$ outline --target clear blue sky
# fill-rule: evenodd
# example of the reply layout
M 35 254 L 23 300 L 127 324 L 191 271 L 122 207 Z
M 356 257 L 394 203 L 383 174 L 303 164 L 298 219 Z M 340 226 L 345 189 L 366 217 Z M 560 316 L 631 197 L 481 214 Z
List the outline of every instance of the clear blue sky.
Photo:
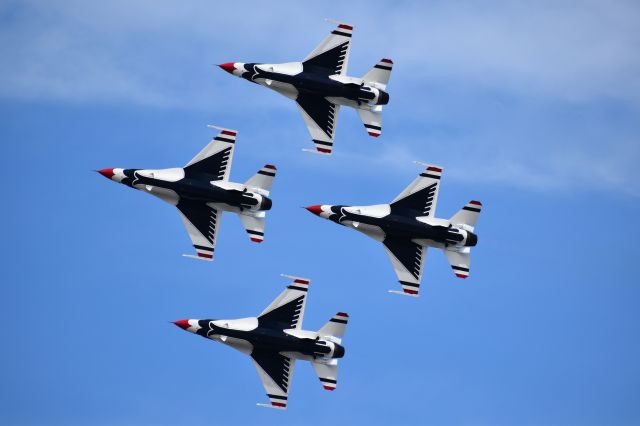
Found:
M 637 278 L 640 202 L 637 166 L 640 159 L 640 8 L 636 1 L 450 2 L 230 2 L 114 1 L 98 3 L 79 1 L 4 1 L 0 7 L 0 122 L 2 195 L 2 347 L 0 354 L 0 424 L 113 425 L 309 424 L 628 425 L 640 423 L 640 285 Z M 279 166 L 263 245 L 250 244 L 236 216 L 223 216 L 214 263 L 197 262 L 181 257 L 191 244 L 174 209 L 153 198 L 110 182 L 91 170 L 109 167 L 159 168 L 183 165 L 211 139 L 210 123 L 240 130 L 231 180 L 244 181 L 267 162 Z M 299 207 L 319 203 L 376 204 L 390 201 L 420 172 L 413 159 L 444 166 L 437 216 L 449 217 L 472 198 L 484 202 L 469 280 L 456 280 L 441 253 L 432 250 L 427 256 L 421 298 L 414 300 L 387 294 L 398 284 L 382 247 L 361 235 L 319 219 Z M 335 155 L 330 159 L 300 152 L 311 143 L 295 105 L 274 93 L 230 76 L 213 65 L 230 61 L 284 62 L 303 58 L 331 30 L 325 16 L 355 24 L 349 72 L 361 76 L 383 56 L 395 61 L 381 139 L 368 138 L 354 111 L 343 110 L 338 122 Z M 325 392 L 307 362 L 297 364 L 287 412 L 256 408 L 267 399 L 250 360 L 229 348 L 183 332 L 168 322 L 184 318 L 230 318 L 257 315 L 287 284 L 280 272 L 312 278 L 304 327 L 316 330 L 339 309 L 351 314 L 337 391 Z

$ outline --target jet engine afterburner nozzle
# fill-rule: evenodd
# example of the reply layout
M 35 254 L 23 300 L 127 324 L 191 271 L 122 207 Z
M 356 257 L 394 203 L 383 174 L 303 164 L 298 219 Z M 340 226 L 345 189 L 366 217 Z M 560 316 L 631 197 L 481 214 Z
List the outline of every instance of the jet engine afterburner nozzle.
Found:
M 260 206 L 259 205 L 259 210 L 270 210 L 272 207 L 272 201 L 269 197 L 265 196 L 262 196 L 262 200 Z
M 378 105 L 387 105 L 389 102 L 389 95 L 386 91 L 379 89 L 379 93 L 377 102 L 375 103 Z
M 477 235 L 472 232 L 468 231 L 467 232 L 467 236 L 465 244 L 465 246 L 472 247 L 477 245 L 478 239 Z
M 337 343 L 334 343 L 335 346 L 334 347 L 333 358 L 340 358 L 344 357 L 345 353 L 345 350 L 343 346 Z

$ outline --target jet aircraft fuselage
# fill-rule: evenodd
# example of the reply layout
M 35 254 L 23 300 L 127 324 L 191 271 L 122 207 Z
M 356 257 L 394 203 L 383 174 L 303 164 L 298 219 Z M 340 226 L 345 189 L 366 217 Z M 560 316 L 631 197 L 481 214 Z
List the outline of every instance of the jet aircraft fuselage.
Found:
M 209 176 L 202 173 L 186 172 L 180 168 L 153 170 L 137 169 L 106 169 L 99 172 L 106 176 L 132 188 L 148 192 L 173 204 L 180 199 L 186 199 L 208 203 L 216 203 L 223 204 L 240 209 L 261 210 L 269 210 L 272 205 L 271 199 L 264 195 L 248 191 L 240 185 L 227 182 L 211 182 Z
M 368 135 L 376 138 L 382 135 L 382 116 L 383 106 L 389 103 L 387 88 L 393 67 L 393 60 L 386 58 L 381 59 L 361 77 L 349 76 L 347 72 L 353 26 L 345 23 L 337 23 L 335 29 L 310 53 L 301 61 L 278 63 L 255 63 L 229 62 L 218 65 L 221 69 L 235 76 L 268 88 L 296 102 L 316 150 L 304 150 L 324 155 L 331 155 L 340 108 L 342 106 L 355 108 Z
M 276 173 L 276 167 L 271 164 L 266 164 L 244 183 L 230 182 L 229 179 L 237 135 L 237 131 L 209 125 L 219 131 L 215 137 L 183 167 L 159 169 L 110 168 L 97 171 L 106 178 L 154 196 L 175 207 L 176 207 L 197 255 L 186 254 L 187 257 L 212 261 L 216 244 L 220 218 L 225 211 L 237 214 L 251 242 L 259 243 L 264 240 L 264 235 L 266 210 L 270 210 L 272 205 L 269 195 Z
M 345 98 L 350 106 L 358 106 L 367 109 L 372 105 L 386 105 L 389 101 L 389 94 L 381 89 L 366 83 L 361 79 L 352 77 L 335 75 L 329 76 L 322 70 L 304 66 L 302 63 L 270 64 L 250 63 L 232 63 L 221 66 L 226 70 L 249 81 L 268 87 L 294 98 L 298 93 L 316 95 L 337 100 L 341 105 L 346 103 L 338 101 Z M 279 69 L 286 72 L 278 72 Z
M 336 223 L 356 229 L 369 234 L 376 234 L 378 229 L 382 231 L 382 237 L 389 238 L 399 238 L 415 240 L 430 240 L 445 246 L 454 245 L 458 246 L 471 247 L 477 245 L 477 236 L 472 231 L 454 226 L 442 219 L 426 218 L 420 220 L 415 212 L 408 210 L 397 212 L 390 209 L 388 205 L 370 206 L 347 206 L 343 205 L 323 206 L 309 206 L 307 209 L 313 213 Z
M 431 247 L 442 250 L 456 276 L 460 278 L 468 278 L 469 272 L 471 247 L 477 246 L 478 238 L 474 231 L 482 206 L 478 200 L 472 200 L 449 219 L 435 218 L 435 211 L 438 199 L 440 181 L 443 169 L 439 166 L 421 163 L 425 168 L 391 203 L 361 206 L 335 205 L 313 205 L 305 208 L 310 212 L 322 218 L 358 231 L 383 244 L 385 250 L 392 264 L 399 282 L 402 286 L 402 292 L 391 289 L 392 293 L 418 297 L 424 262 L 427 249 Z
M 246 318 L 238 320 L 218 320 L 210 319 L 198 320 L 194 319 L 175 321 L 176 325 L 186 330 L 206 338 L 218 341 L 240 350 L 244 347 L 243 342 L 251 343 L 251 350 L 261 350 L 301 354 L 315 359 L 320 358 L 332 359 L 342 358 L 345 352 L 344 347 L 338 343 L 316 338 L 295 336 L 288 333 L 280 327 L 263 326 L 257 318 Z M 247 329 L 255 326 L 255 328 L 247 330 Z
M 310 362 L 324 389 L 330 391 L 335 390 L 338 382 L 338 359 L 345 355 L 345 348 L 341 345 L 349 315 L 344 312 L 338 312 L 317 331 L 303 330 L 302 326 L 305 310 L 307 293 L 310 279 L 285 275 L 293 281 L 256 317 L 225 320 L 203 319 L 186 319 L 175 321 L 174 324 L 184 330 L 221 343 L 237 350 L 251 358 L 264 387 L 271 404 L 257 404 L 280 409 L 286 409 L 291 379 L 297 360 Z

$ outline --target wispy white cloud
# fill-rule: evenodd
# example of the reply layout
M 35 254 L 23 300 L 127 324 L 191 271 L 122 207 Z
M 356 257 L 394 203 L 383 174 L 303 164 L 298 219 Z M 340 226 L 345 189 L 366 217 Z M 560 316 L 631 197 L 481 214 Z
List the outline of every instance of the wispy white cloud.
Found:
M 418 29 L 414 35 L 421 48 L 415 48 L 415 43 L 399 43 L 401 58 L 412 66 L 420 66 L 423 72 L 417 76 L 450 80 L 466 86 L 472 85 L 484 88 L 556 99 L 582 101 L 602 96 L 613 97 L 638 102 L 640 98 L 640 56 L 633 54 L 640 42 L 640 35 L 635 29 L 640 18 L 640 6 L 635 2 L 573 1 L 499 2 L 440 2 L 424 5 L 418 10 L 394 17 L 392 24 L 399 38 L 406 34 L 406 28 Z
M 633 166 L 640 159 L 638 114 L 640 106 L 639 4 L 634 1 L 465 2 L 378 2 L 374 8 L 366 1 L 313 3 L 289 1 L 270 4 L 267 11 L 264 4 L 214 4 L 204 0 L 177 3 L 166 0 L 91 2 L 71 0 L 56 2 L 12 1 L 0 5 L 0 48 L 5 56 L 0 63 L 0 96 L 9 99 L 38 99 L 82 103 L 134 104 L 157 107 L 205 110 L 224 117 L 251 116 L 258 126 L 273 122 L 273 111 L 295 110 L 283 98 L 235 80 L 214 68 L 215 63 L 234 60 L 285 61 L 303 57 L 329 30 L 320 20 L 323 16 L 343 19 L 356 25 L 350 68 L 355 75 L 363 73 L 381 56 L 391 56 L 396 64 L 390 88 L 392 99 L 385 117 L 384 150 L 361 152 L 361 144 L 348 142 L 359 125 L 354 114 L 343 113 L 339 124 L 334 172 L 339 173 L 345 161 L 365 171 L 382 164 L 400 169 L 415 158 L 443 163 L 453 179 L 488 182 L 525 188 L 565 190 L 586 187 L 640 195 Z M 273 138 L 296 139 L 286 146 L 309 142 L 300 123 L 296 135 L 271 127 Z
M 436 161 L 423 149 L 417 149 L 415 144 L 402 143 L 398 141 L 389 141 L 378 155 L 371 156 L 365 152 L 339 152 L 330 164 L 314 162 L 309 162 L 310 167 L 319 173 L 328 169 L 335 174 L 341 174 L 348 178 L 355 173 L 366 176 L 370 175 L 381 176 L 380 171 L 384 171 L 383 178 L 406 176 L 409 170 L 414 169 L 417 175 L 420 166 L 411 164 L 415 161 L 428 161 L 445 167 L 447 180 L 468 184 L 495 184 L 501 187 L 523 189 L 539 192 L 550 191 L 572 191 L 577 192 L 610 191 L 635 197 L 640 196 L 640 185 L 635 180 L 637 159 L 640 158 L 640 144 L 633 143 L 617 145 L 598 151 L 565 150 L 548 152 L 536 158 L 520 158 L 508 154 L 498 155 L 493 154 L 493 147 L 489 148 L 485 156 L 468 156 L 463 153 L 451 156 L 436 155 L 441 158 L 451 158 L 447 161 Z
M 640 18 L 640 6 L 634 1 L 604 2 L 600 1 L 506 2 L 446 2 L 436 1 L 415 3 L 379 2 L 374 9 L 366 2 L 314 4 L 302 2 L 280 2 L 271 5 L 268 15 L 257 7 L 238 7 L 198 0 L 180 4 L 165 0 L 114 1 L 98 3 L 69 0 L 47 3 L 34 1 L 10 2 L 3 7 L 2 48 L 9 60 L 3 61 L 1 92 L 7 96 L 39 96 L 94 101 L 119 99 L 150 104 L 176 104 L 175 97 L 196 99 L 204 79 L 184 76 L 189 67 L 214 63 L 230 53 L 260 60 L 292 60 L 305 54 L 327 31 L 317 17 L 333 14 L 338 10 L 357 25 L 352 64 L 362 72 L 383 54 L 393 56 L 399 68 L 404 70 L 403 83 L 412 85 L 427 80 L 469 87 L 580 101 L 602 96 L 640 101 L 640 57 L 636 53 L 640 38 L 636 25 Z M 312 30 L 309 22 L 317 22 Z

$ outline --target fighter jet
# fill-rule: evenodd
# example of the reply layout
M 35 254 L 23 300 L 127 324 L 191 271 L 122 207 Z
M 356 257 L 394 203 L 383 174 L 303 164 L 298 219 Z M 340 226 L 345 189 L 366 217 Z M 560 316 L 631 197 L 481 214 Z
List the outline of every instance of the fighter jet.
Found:
M 237 213 L 251 241 L 258 243 L 264 241 L 264 231 L 265 211 L 272 207 L 272 201 L 268 196 L 277 171 L 275 166 L 267 164 L 244 184 L 229 182 L 230 173 L 237 131 L 213 126 L 208 126 L 220 130 L 219 134 L 183 168 L 153 169 L 133 169 L 111 168 L 97 171 L 105 177 L 135 189 L 151 194 L 176 207 L 186 228 L 197 254 L 183 256 L 212 261 L 220 221 L 223 211 Z
M 198 319 L 185 319 L 173 322 L 180 328 L 209 339 L 222 343 L 250 356 L 270 400 L 270 404 L 256 404 L 259 406 L 286 409 L 291 380 L 296 360 L 305 360 L 311 363 L 324 389 L 331 391 L 337 389 L 338 359 L 344 356 L 345 350 L 341 343 L 348 321 L 348 314 L 339 312 L 317 331 L 301 330 L 305 310 L 307 290 L 311 280 L 304 278 L 282 275 L 293 280 L 279 296 L 256 317 L 228 320 Z
M 356 109 L 369 135 L 375 137 L 381 136 L 382 106 L 389 102 L 389 94 L 385 91 L 392 71 L 393 63 L 390 59 L 382 59 L 361 78 L 346 76 L 353 26 L 343 23 L 335 22 L 338 26 L 301 62 L 292 62 L 277 64 L 228 62 L 218 66 L 233 75 L 272 89 L 288 98 L 296 101 L 315 146 L 316 150 L 304 150 L 328 155 L 332 153 L 335 129 L 341 105 L 348 106 Z
M 460 278 L 469 277 L 470 257 L 470 248 L 476 245 L 478 240 L 474 230 L 482 206 L 479 201 L 472 200 L 448 220 L 435 217 L 436 204 L 438 199 L 439 185 L 443 169 L 435 165 L 419 163 L 427 168 L 402 192 L 391 203 L 367 206 L 317 205 L 306 207 L 307 210 L 323 218 L 354 229 L 382 243 L 391 261 L 403 291 L 389 290 L 393 293 L 418 297 L 423 265 L 428 247 L 433 247 L 443 250 L 456 276 Z

